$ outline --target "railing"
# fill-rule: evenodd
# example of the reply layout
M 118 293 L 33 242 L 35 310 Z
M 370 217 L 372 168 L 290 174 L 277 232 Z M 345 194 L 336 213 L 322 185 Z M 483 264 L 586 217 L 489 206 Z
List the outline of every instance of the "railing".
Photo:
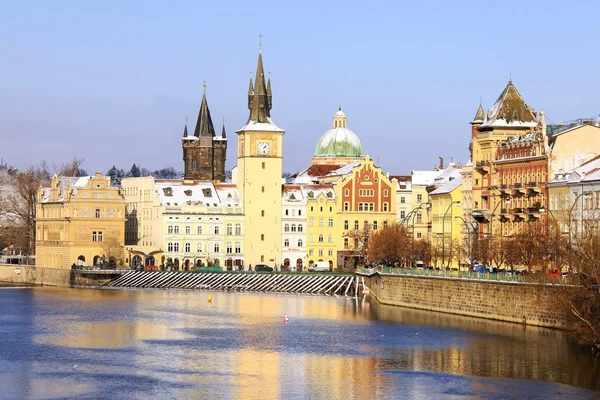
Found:
M 568 284 L 568 277 L 554 278 L 538 274 L 519 274 L 508 271 L 496 272 L 484 272 L 466 271 L 450 270 L 432 269 L 410 268 L 377 267 L 375 268 L 359 268 L 356 272 L 366 275 L 372 275 L 377 273 L 412 276 L 439 278 L 450 278 L 472 280 L 478 280 L 504 282 L 533 283 L 556 284 Z

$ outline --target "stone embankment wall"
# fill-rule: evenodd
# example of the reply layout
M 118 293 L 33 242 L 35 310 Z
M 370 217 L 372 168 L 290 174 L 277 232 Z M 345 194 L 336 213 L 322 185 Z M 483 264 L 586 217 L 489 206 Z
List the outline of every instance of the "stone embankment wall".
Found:
M 371 296 L 381 303 L 391 305 L 505 321 L 552 328 L 565 328 L 565 312 L 553 291 L 560 290 L 560 286 L 552 286 L 511 282 L 504 282 L 435 277 L 426 277 L 376 273 L 372 275 L 363 275 Z
M 71 269 L 61 269 L 37 267 L 33 266 L 15 265 L 6 265 L 0 264 L 0 282 L 4 282 L 22 284 L 31 284 L 51 286 L 69 287 L 71 284 Z

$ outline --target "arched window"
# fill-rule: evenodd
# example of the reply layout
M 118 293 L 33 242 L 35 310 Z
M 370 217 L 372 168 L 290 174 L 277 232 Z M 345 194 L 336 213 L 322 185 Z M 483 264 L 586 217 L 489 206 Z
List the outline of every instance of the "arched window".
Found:
M 349 246 L 349 240 L 348 238 L 344 238 L 344 247 L 346 250 Z
M 180 250 L 180 248 L 179 243 L 173 243 L 173 251 L 175 252 L 179 252 Z
M 239 236 L 242 234 L 241 225 L 240 223 L 236 223 L 235 229 L 235 233 L 238 237 Z
M 293 224 L 291 226 L 291 232 L 296 232 L 296 226 L 297 225 Z
M 383 193 L 383 195 L 384 197 L 388 197 L 389 193 L 387 189 L 385 189 Z
M 233 235 L 233 227 L 232 223 L 227 223 L 226 229 L 226 233 L 228 236 Z
M 219 226 L 214 226 L 214 234 L 217 235 L 218 235 L 220 231 Z
M 188 242 L 186 242 L 184 247 L 184 251 L 187 253 L 191 252 L 191 244 Z
M 302 224 L 298 224 L 298 232 L 303 232 L 303 226 Z
M 303 243 L 302 239 L 299 239 L 298 242 L 298 247 L 303 247 Z
M 233 246 L 232 242 L 227 242 L 226 248 L 226 252 L 229 254 L 233 253 Z
M 172 252 L 174 247 L 173 248 L 173 244 L 174 243 L 170 242 L 168 244 L 168 251 L 171 252 Z
M 289 247 L 289 239 L 285 239 L 284 242 L 284 247 Z
M 177 225 L 175 225 L 174 228 L 174 234 L 179 234 L 180 232 L 179 226 Z
M 202 235 L 203 234 L 203 230 L 202 226 L 198 226 L 197 229 L 197 233 L 198 235 Z
M 324 236 L 321 234 L 319 234 L 318 239 L 319 242 L 324 242 Z
M 197 251 L 198 253 L 202 253 L 203 251 L 203 244 L 202 242 L 198 242 L 197 245 Z
M 191 235 L 191 226 L 187 225 L 185 228 L 185 234 L 189 235 L 190 233 Z
M 284 232 L 289 232 L 290 228 L 289 224 L 285 224 L 284 227 Z
M 168 228 L 168 234 L 173 234 L 174 230 L 172 225 L 169 225 Z
M 235 244 L 235 253 L 237 254 L 241 254 L 241 242 L 237 241 Z
M 333 236 L 331 233 L 328 237 L 328 242 L 332 243 L 333 241 Z
M 213 251 L 216 253 L 220 252 L 220 244 L 217 242 L 213 244 Z

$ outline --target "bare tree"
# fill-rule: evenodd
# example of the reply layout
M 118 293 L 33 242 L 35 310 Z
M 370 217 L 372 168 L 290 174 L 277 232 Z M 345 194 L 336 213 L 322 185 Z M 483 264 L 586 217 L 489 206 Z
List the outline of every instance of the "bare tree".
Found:
M 361 264 L 366 264 L 369 256 L 367 250 L 369 243 L 371 237 L 373 232 L 369 224 L 365 224 L 364 229 L 356 229 L 348 231 L 346 237 L 351 241 L 351 245 L 353 245 L 353 255 L 359 259 Z
M 420 239 L 415 241 L 414 246 L 414 255 L 416 260 L 421 261 L 426 265 L 430 265 L 432 261 L 432 247 L 431 242 L 425 239 Z
M 118 261 L 121 257 L 123 253 L 123 248 L 120 243 L 119 239 L 114 236 L 110 236 L 105 238 L 103 242 L 103 247 L 104 255 L 107 259 L 110 265 L 116 267 Z
M 410 255 L 410 249 L 411 243 L 409 234 L 405 227 L 398 223 L 392 223 L 382 229 L 375 232 L 368 243 L 367 252 L 370 260 L 381 261 L 388 263 L 399 263 L 408 259 Z

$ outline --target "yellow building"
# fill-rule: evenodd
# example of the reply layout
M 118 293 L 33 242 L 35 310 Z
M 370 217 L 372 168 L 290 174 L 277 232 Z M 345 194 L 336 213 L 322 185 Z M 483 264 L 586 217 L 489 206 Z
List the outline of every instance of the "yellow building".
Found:
M 461 263 L 464 264 L 465 255 L 462 249 L 462 245 L 461 241 L 463 224 L 461 206 L 463 196 L 461 184 L 463 179 L 459 171 L 457 170 L 456 176 L 445 184 L 430 193 L 431 203 L 432 230 L 431 237 L 433 258 L 441 263 L 436 265 L 449 266 L 452 268 L 458 268 Z
M 327 261 L 330 265 L 330 270 L 336 269 L 336 226 L 339 221 L 336 221 L 337 209 L 335 190 L 333 184 L 316 184 L 302 186 L 307 200 L 307 227 L 306 262 L 309 269 L 312 263 L 319 261 Z
M 110 179 L 98 173 L 94 176 L 75 178 L 53 176 L 50 188 L 43 188 L 38 191 L 36 209 L 36 262 L 39 266 L 54 268 L 70 268 L 72 264 L 85 265 L 97 265 L 102 262 L 103 257 L 118 267 L 126 265 L 123 256 L 125 213 L 125 202 L 120 189 L 110 186 Z
M 269 116 L 272 107 L 271 82 L 265 83 L 262 54 L 259 54 L 255 86 L 250 80 L 250 88 L 248 94 L 248 106 L 250 113 L 247 123 L 238 131 L 238 163 L 235 176 L 237 186 L 243 203 L 245 232 L 244 237 L 245 260 L 247 264 L 259 264 L 280 265 L 282 253 L 281 243 L 282 231 L 282 148 L 284 131 L 275 125 Z
M 550 138 L 551 155 L 550 158 L 550 179 L 554 179 L 557 174 L 562 174 L 570 172 L 600 154 L 600 127 L 598 123 L 592 119 L 586 119 L 557 125 L 550 125 L 547 127 Z

